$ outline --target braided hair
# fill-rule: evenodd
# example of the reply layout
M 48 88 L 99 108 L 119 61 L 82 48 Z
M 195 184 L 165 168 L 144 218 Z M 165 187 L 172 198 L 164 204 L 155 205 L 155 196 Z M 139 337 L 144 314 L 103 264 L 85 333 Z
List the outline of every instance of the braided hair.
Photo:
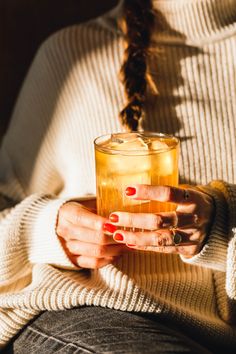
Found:
M 121 70 L 121 78 L 124 85 L 127 102 L 124 108 L 120 113 L 120 117 L 122 124 L 132 131 L 137 131 L 139 127 L 139 123 L 143 115 L 147 86 L 147 58 L 151 40 L 151 35 L 155 20 L 154 9 L 153 11 L 152 0 L 124 0 L 124 27 L 126 46 L 124 61 Z

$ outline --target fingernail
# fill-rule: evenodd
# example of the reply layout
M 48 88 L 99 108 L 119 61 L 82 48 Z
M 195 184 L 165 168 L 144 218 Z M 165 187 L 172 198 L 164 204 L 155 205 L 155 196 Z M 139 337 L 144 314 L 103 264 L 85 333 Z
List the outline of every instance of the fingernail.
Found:
M 127 187 L 125 191 L 126 196 L 132 196 L 136 194 L 136 188 L 132 187 Z
M 105 223 L 103 226 L 103 230 L 106 231 L 111 232 L 109 233 L 114 233 L 117 229 L 117 227 L 116 226 L 109 223 Z
M 109 217 L 109 219 L 110 221 L 115 223 L 119 221 L 119 216 L 116 214 L 111 214 Z
M 118 233 L 117 232 L 114 236 L 114 240 L 117 241 L 123 241 L 124 239 L 123 235 Z
M 125 244 L 129 247 L 135 247 L 137 245 L 129 244 Z

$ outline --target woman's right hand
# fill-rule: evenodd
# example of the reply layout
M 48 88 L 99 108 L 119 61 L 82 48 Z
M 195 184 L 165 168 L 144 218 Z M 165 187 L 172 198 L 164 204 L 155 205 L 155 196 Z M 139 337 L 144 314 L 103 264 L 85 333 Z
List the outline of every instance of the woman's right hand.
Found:
M 123 245 L 118 244 L 112 239 L 112 234 L 116 229 L 115 225 L 108 224 L 108 220 L 96 214 L 81 204 L 73 201 L 65 203 L 61 208 L 60 207 L 56 231 L 68 256 L 73 263 L 78 266 L 84 268 L 95 269 L 100 268 L 112 262 L 121 254 L 124 249 L 128 249 Z M 105 233 L 110 232 L 110 236 Z

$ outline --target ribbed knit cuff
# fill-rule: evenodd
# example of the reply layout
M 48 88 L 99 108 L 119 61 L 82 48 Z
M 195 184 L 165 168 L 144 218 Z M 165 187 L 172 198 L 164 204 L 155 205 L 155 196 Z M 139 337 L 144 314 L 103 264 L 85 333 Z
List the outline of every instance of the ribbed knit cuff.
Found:
M 78 270 L 79 268 L 74 265 L 67 256 L 59 239 L 56 233 L 56 226 L 59 208 L 67 201 L 63 199 L 55 199 L 51 196 L 35 196 L 34 200 L 29 204 L 21 220 L 20 232 L 22 239 L 22 247 L 25 247 L 28 253 L 28 258 L 31 263 L 47 263 L 61 268 Z
M 220 191 L 216 189 L 210 185 L 198 187 L 203 192 L 213 197 L 215 204 L 216 211 L 214 221 L 211 228 L 210 232 L 204 245 L 201 251 L 196 255 L 191 258 L 186 258 L 181 255 L 181 259 L 186 263 L 197 265 L 216 270 L 226 272 L 226 264 L 228 241 L 228 206 L 226 200 L 224 196 Z

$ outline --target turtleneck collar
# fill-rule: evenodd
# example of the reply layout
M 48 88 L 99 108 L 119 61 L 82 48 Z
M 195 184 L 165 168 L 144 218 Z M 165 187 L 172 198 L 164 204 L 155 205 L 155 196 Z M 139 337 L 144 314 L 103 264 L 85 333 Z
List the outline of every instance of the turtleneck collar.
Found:
M 162 19 L 161 30 L 157 28 L 155 40 L 159 41 L 166 40 L 178 42 L 195 43 L 200 41 L 201 43 L 208 42 L 208 40 L 217 39 L 236 32 L 236 0 L 153 0 L 153 4 L 154 8 Z M 111 17 L 116 18 L 122 16 L 122 12 L 124 0 L 120 0 L 118 4 L 109 14 Z
M 187 38 L 185 39 L 193 40 L 215 36 L 219 36 L 222 31 L 224 32 L 228 30 L 236 29 L 235 25 L 236 23 L 236 0 L 153 0 L 153 5 L 156 10 L 161 12 L 165 19 L 168 28 L 167 31 L 178 32 Z

